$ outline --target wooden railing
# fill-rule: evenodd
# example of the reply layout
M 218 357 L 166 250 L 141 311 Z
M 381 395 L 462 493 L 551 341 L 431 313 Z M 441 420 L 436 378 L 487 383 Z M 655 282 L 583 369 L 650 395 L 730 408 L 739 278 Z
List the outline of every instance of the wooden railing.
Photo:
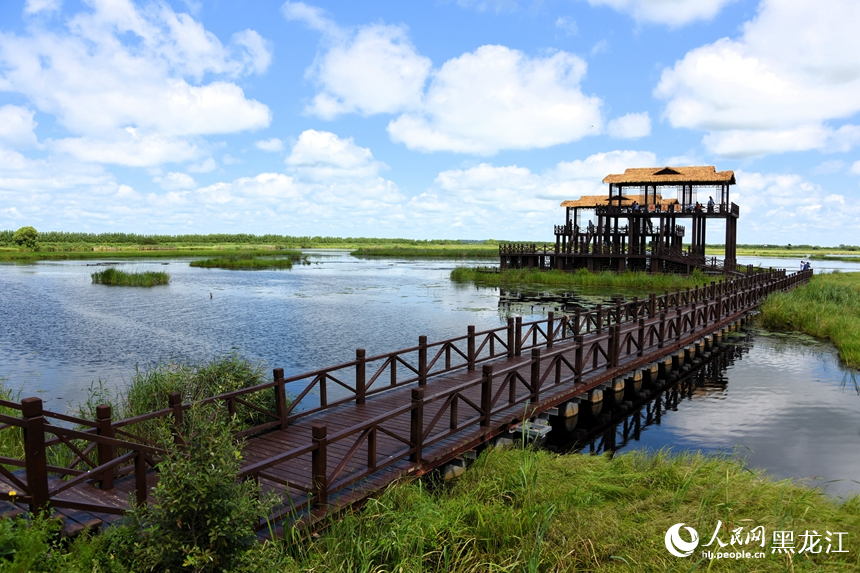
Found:
M 411 385 L 411 402 L 329 436 L 326 426 L 315 425 L 307 444 L 243 468 L 240 478 L 272 481 L 298 494 L 268 519 L 276 521 L 287 513 L 324 506 L 332 493 L 347 495 L 352 487 L 391 465 L 421 466 L 425 449 L 475 432 L 476 426 L 489 432 L 498 415 L 507 420 L 529 418 L 526 408 L 550 407 L 544 398 L 549 389 L 565 388 L 565 395 L 585 390 L 671 351 L 749 311 L 771 292 L 790 289 L 812 277 L 811 270 L 788 275 L 781 269 L 705 285 L 591 309 L 578 309 L 572 314 L 524 323 L 520 317 L 509 318 L 505 326 L 478 332 L 470 325 L 467 335 L 429 344 L 423 335 L 416 346 L 368 358 L 360 348 L 354 361 L 290 377 L 275 368 L 271 382 L 202 400 L 246 420 L 236 437 L 250 436 L 276 428 L 284 429 L 299 419 L 347 403 L 363 404 L 369 396 Z M 99 406 L 95 421 L 43 410 L 40 398 L 28 398 L 19 403 L 0 400 L 0 406 L 20 411 L 21 418 L 0 414 L 0 431 L 22 431 L 26 455 L 21 459 L 0 456 L 0 474 L 18 490 L 4 499 L 26 503 L 35 509 L 50 505 L 110 513 L 122 513 L 122 507 L 76 502 L 60 495 L 88 481 L 110 490 L 117 478 L 134 474 L 137 503 L 147 500 L 146 467 L 156 465 L 168 446 L 149 439 L 146 427 L 166 418 L 179 428 L 190 405 L 173 393 L 166 409 L 123 420 L 112 420 L 109 406 Z M 271 471 L 278 466 L 302 462 L 313 468 L 308 483 L 283 480 Z M 433 379 L 455 371 L 476 372 L 473 379 L 434 394 Z M 500 368 L 491 361 L 522 356 L 527 352 L 528 361 Z M 63 449 L 67 464 L 49 463 L 49 450 Z M 326 458 L 332 444 L 343 454 L 331 469 Z M 380 436 L 397 447 L 378 456 Z M 480 386 L 480 401 L 470 397 L 467 391 Z M 427 406 L 436 408 L 432 417 L 424 417 Z M 409 425 L 409 436 L 396 429 Z M 291 400 L 286 394 L 298 389 Z

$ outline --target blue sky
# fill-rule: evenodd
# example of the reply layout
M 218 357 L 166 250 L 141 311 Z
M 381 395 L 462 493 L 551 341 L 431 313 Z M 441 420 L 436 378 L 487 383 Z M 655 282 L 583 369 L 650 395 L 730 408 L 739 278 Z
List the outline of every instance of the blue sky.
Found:
M 553 224 L 564 220 L 560 201 L 605 191 L 601 178 L 629 167 L 707 165 L 737 172 L 732 198 L 741 208 L 740 243 L 860 244 L 856 223 L 860 204 L 860 34 L 860 3 L 852 0 L 473 0 L 335 2 L 62 0 L 6 0 L 0 4 L 0 228 L 104 232 L 171 233 L 237 232 L 381 237 L 551 240 Z

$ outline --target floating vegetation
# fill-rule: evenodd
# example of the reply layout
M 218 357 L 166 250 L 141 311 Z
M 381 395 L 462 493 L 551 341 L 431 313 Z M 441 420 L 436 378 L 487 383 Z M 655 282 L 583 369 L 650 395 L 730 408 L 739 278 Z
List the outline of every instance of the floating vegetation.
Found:
M 170 280 L 170 274 L 163 272 L 146 271 L 144 272 L 126 272 L 113 268 L 109 268 L 103 271 L 92 273 L 91 276 L 93 284 L 101 284 L 113 286 L 126 286 L 149 287 L 160 285 L 167 285 Z
M 241 253 L 193 261 L 189 265 L 193 267 L 233 269 L 242 270 L 287 269 L 292 268 L 294 262 L 304 260 L 301 251 L 280 251 L 276 253 L 263 255 L 252 253 Z

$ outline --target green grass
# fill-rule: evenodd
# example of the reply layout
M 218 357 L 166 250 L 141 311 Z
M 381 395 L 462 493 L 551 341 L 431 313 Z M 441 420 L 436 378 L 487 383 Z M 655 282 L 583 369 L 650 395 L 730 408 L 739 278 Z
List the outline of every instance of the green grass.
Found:
M 149 287 L 168 284 L 170 280 L 170 275 L 165 272 L 146 271 L 144 272 L 127 272 L 113 268 L 105 269 L 107 270 L 92 273 L 91 276 L 93 284 L 102 284 L 112 286 Z
M 523 269 L 509 269 L 503 272 L 490 272 L 489 270 L 471 267 L 457 267 L 451 273 L 451 279 L 456 282 L 464 283 L 469 282 L 485 286 L 502 286 L 522 284 L 627 288 L 656 291 L 692 288 L 710 283 L 713 279 L 696 270 L 691 275 L 655 274 L 640 272 L 613 273 L 608 271 L 595 273 L 582 269 L 572 273 L 555 270 L 546 271 Z
M 834 273 L 815 275 L 807 285 L 799 287 L 787 293 L 778 293 L 771 295 L 760 309 L 760 322 L 764 327 L 774 330 L 798 330 L 819 338 L 828 339 L 834 343 L 839 351 L 839 355 L 850 367 L 860 367 L 860 273 Z
M 306 572 L 552 572 L 557 571 L 636 572 L 692 571 L 829 572 L 853 571 L 860 567 L 860 499 L 834 500 L 818 490 L 786 481 L 777 481 L 730 458 L 696 453 L 632 452 L 612 456 L 558 455 L 526 449 L 498 449 L 484 453 L 460 479 L 450 484 L 431 485 L 421 481 L 397 483 L 356 512 L 334 521 L 318 535 L 285 547 L 282 542 L 257 543 L 239 557 L 233 572 Z M 123 545 L 135 551 L 147 550 L 122 539 L 135 531 L 112 528 L 108 532 L 49 549 L 39 544 L 42 570 L 69 573 L 96 571 L 124 572 Z M 663 543 L 667 529 L 678 522 L 697 530 L 701 544 L 690 558 L 670 556 Z M 703 544 L 708 543 L 719 523 L 718 537 L 728 550 L 764 551 L 764 559 L 710 561 L 702 557 Z M 771 551 L 774 531 L 793 531 L 795 538 L 794 555 Z M 797 554 L 802 544 L 801 534 L 815 530 L 820 536 L 822 552 Z M 828 532 L 844 532 L 843 553 L 826 552 Z M 760 526 L 764 528 L 764 545 L 746 541 L 746 534 Z M 731 545 L 732 531 L 740 528 L 744 542 Z
M 18 459 L 23 459 L 24 453 L 24 446 L 22 429 L 12 426 L 0 430 L 0 455 L 7 457 Z M 0 399 L 13 402 L 20 402 L 20 391 L 14 391 L 8 387 L 8 381 L 4 378 L 0 377 Z M 12 417 L 18 418 L 22 415 L 19 410 L 0 406 L 0 414 Z M 19 468 L 11 466 L 5 466 L 9 469 L 19 469 Z
M 363 247 L 351 252 L 351 255 L 358 257 L 419 258 L 463 258 L 486 259 L 499 259 L 498 245 L 491 244 L 483 246 L 441 245 L 432 247 L 412 246 L 407 245 L 386 247 Z
M 255 253 L 241 253 L 194 261 L 189 264 L 193 267 L 234 269 L 243 270 L 257 270 L 285 268 L 292 268 L 294 261 L 302 260 L 302 254 L 297 251 L 280 251 L 275 254 L 269 253 L 262 255 Z

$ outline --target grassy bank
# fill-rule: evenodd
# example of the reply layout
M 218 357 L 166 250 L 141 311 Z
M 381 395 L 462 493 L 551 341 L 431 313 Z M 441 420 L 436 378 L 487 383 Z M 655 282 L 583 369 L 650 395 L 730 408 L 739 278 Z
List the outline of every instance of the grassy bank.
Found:
M 282 542 L 258 543 L 231 553 L 231 571 L 423 572 L 532 571 L 850 571 L 860 566 L 860 500 L 836 501 L 818 491 L 783 481 L 774 481 L 734 460 L 704 455 L 631 452 L 615 456 L 559 455 L 528 450 L 511 449 L 486 452 L 456 483 L 430 487 L 420 482 L 395 484 L 363 509 L 334 522 L 318 536 L 286 547 Z M 63 572 L 149 570 L 153 563 L 181 563 L 174 555 L 177 543 L 148 547 L 153 539 L 133 528 L 114 528 L 106 534 L 80 539 L 68 545 L 34 544 L 28 555 L 46 571 Z M 679 522 L 698 531 L 700 545 L 690 558 L 673 557 L 664 546 L 666 529 Z M 702 557 L 702 550 L 764 552 L 764 558 L 709 560 Z M 773 551 L 773 532 L 792 531 L 794 554 Z M 844 532 L 842 553 L 827 552 L 826 532 Z M 819 553 L 800 552 L 805 534 L 816 531 Z M 213 571 L 213 567 L 187 565 L 170 569 L 180 571 Z M 207 549 L 204 538 L 202 550 L 183 550 L 192 556 Z M 186 484 L 176 482 L 172 488 L 180 492 Z M 14 545 L 14 535 L 7 535 L 6 545 Z M 706 548 L 716 530 L 718 540 Z M 731 544 L 734 531 L 741 539 Z M 760 539 L 746 537 L 760 531 Z
M 194 261 L 189 264 L 193 267 L 233 269 L 243 270 L 287 269 L 292 268 L 294 262 L 302 260 L 302 254 L 297 251 L 280 251 L 275 254 L 243 253 L 234 254 Z
M 498 259 L 498 245 L 493 244 L 479 246 L 447 245 L 439 245 L 430 247 L 416 246 L 409 246 L 363 247 L 351 252 L 351 255 L 358 257 L 423 258 L 461 258 L 484 259 Z
M 169 284 L 170 279 L 170 275 L 165 272 L 150 271 L 140 272 L 127 272 L 112 268 L 105 269 L 107 270 L 92 273 L 91 276 L 93 284 L 99 284 L 115 286 L 149 287 Z
M 814 275 L 809 284 L 785 293 L 772 294 L 761 308 L 760 321 L 764 327 L 774 330 L 798 330 L 819 338 L 831 340 L 838 348 L 840 357 L 849 365 L 856 368 L 860 367 L 860 273 L 835 273 Z
M 524 269 L 509 269 L 503 272 L 492 272 L 472 267 L 457 267 L 451 273 L 451 279 L 456 282 L 470 282 L 486 286 L 500 286 L 522 284 L 565 286 L 611 287 L 616 288 L 645 289 L 656 291 L 682 289 L 708 283 L 712 280 L 698 270 L 689 276 L 665 274 L 652 274 L 640 272 L 613 273 L 609 272 L 591 273 L 584 269 L 571 273 L 556 270 L 544 271 Z

